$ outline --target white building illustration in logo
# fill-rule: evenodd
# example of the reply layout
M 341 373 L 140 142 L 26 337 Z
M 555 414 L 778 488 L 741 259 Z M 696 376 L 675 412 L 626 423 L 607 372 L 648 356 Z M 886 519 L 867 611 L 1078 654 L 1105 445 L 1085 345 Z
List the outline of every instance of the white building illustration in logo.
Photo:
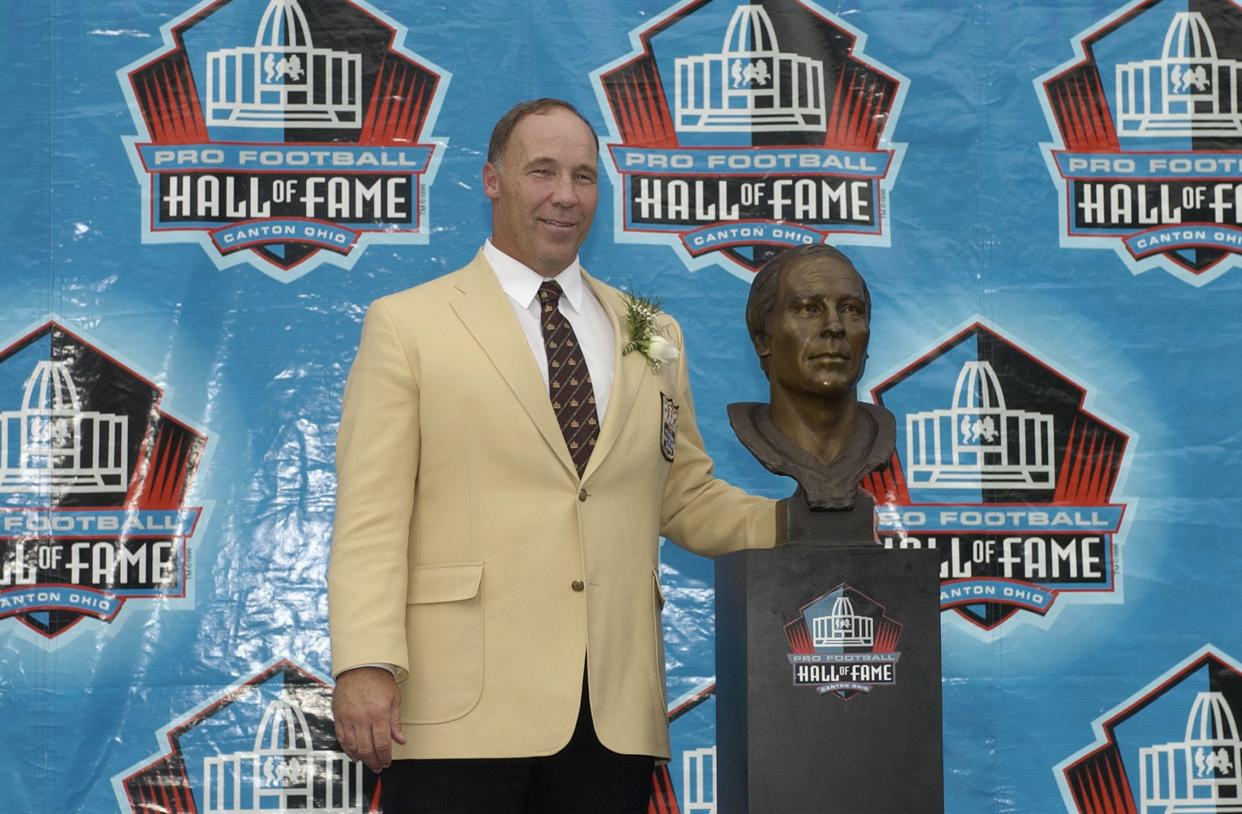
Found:
M 1242 61 L 1218 58 L 1214 39 L 1203 15 L 1198 12 L 1177 12 L 1167 30 L 1161 58 L 1118 64 L 1116 70 L 1116 97 L 1119 105 L 1118 130 L 1122 136 L 1177 137 L 1206 136 L 1242 136 Z
M 308 724 L 300 708 L 282 700 L 274 700 L 266 708 L 251 751 L 204 758 L 203 768 L 204 782 L 203 811 L 208 814 L 363 814 L 362 764 L 351 761 L 344 753 L 314 749 Z
M 968 361 L 963 366 L 955 385 L 952 407 L 910 414 L 906 418 L 908 475 L 910 486 L 926 488 L 980 488 L 1045 489 L 1055 486 L 1053 419 L 1050 415 L 1007 408 L 1003 391 L 991 363 L 984 361 Z
M 1184 741 L 1140 748 L 1142 814 L 1176 814 L 1242 812 L 1242 781 L 1239 774 L 1239 762 L 1242 758 L 1242 745 L 1233 713 L 1225 697 L 1220 692 L 1199 692 L 1187 718 Z
M 759 5 L 741 5 L 734 12 L 726 31 L 721 52 L 676 58 L 675 106 L 677 131 L 697 132 L 825 131 L 827 121 L 823 62 L 793 53 L 782 53 L 779 49 L 772 23 L 765 9 Z
M 715 746 L 683 751 L 683 790 L 684 814 L 717 814 L 717 751 Z
M 872 646 L 874 639 L 874 620 L 868 617 L 856 615 L 851 600 L 845 596 L 838 596 L 829 615 L 814 617 L 812 634 L 813 646 L 817 648 L 840 646 Z
M 258 25 L 254 46 L 230 48 L 207 52 L 208 125 L 283 128 L 355 128 L 360 126 L 362 113 L 362 58 L 359 54 L 315 47 L 305 15 L 297 0 L 270 0 Z
M 125 492 L 128 484 L 128 421 L 126 416 L 83 410 L 68 361 L 38 361 L 26 384 L 20 410 L 0 412 L 0 490 L 16 492 L 89 493 Z

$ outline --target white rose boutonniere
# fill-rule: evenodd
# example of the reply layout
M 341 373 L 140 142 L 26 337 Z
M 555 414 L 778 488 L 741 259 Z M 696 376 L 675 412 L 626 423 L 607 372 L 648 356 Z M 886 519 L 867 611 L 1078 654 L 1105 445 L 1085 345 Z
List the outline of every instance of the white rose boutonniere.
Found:
M 655 299 L 626 293 L 626 325 L 630 338 L 622 349 L 622 356 L 636 350 L 646 356 L 653 369 L 658 370 L 665 364 L 674 362 L 680 357 L 680 350 L 674 343 L 659 333 L 656 323 L 661 311 L 659 301 Z
M 659 335 L 653 335 L 650 339 L 645 353 L 656 367 L 663 364 L 675 362 L 680 356 L 679 348 L 674 343 Z

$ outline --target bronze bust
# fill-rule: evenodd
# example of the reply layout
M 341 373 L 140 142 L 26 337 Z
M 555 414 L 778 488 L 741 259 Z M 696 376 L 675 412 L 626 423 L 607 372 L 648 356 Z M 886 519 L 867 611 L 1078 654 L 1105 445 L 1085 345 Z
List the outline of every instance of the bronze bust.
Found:
M 789 504 L 790 541 L 873 542 L 873 498 L 858 487 L 862 478 L 891 461 L 895 440 L 895 420 L 883 407 L 858 402 L 856 389 L 865 365 L 870 328 L 871 301 L 867 285 L 850 260 L 835 247 L 819 244 L 790 249 L 770 260 L 755 276 L 747 303 L 746 320 L 754 348 L 770 385 L 770 403 L 736 403 L 728 406 L 729 420 L 739 440 L 769 471 L 794 478 L 800 486 Z

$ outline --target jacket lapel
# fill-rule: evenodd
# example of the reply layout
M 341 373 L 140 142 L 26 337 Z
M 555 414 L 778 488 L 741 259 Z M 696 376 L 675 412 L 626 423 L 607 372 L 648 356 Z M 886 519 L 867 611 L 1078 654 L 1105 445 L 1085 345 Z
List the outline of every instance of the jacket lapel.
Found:
M 460 276 L 457 286 L 463 295 L 452 302 L 452 307 L 466 328 L 479 344 L 529 416 L 551 450 L 571 474 L 577 477 L 577 471 L 570 456 L 537 365 L 531 354 L 526 338 L 516 320 L 510 303 L 494 273 L 480 252 Z
M 594 451 L 583 474 L 584 482 L 599 467 L 615 445 L 637 399 L 642 381 L 651 372 L 645 356 L 636 352 L 621 356 L 621 349 L 629 339 L 625 326 L 625 305 L 623 296 L 615 290 L 605 286 L 583 272 L 584 278 L 604 308 L 612 325 L 615 339 L 614 378 L 609 404 Z

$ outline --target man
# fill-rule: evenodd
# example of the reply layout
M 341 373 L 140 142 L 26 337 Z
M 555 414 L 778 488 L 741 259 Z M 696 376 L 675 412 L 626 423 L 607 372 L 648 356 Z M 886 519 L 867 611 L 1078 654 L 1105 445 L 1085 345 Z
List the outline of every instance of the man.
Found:
M 865 282 L 846 255 L 828 245 L 811 245 L 787 250 L 766 263 L 753 281 L 746 312 L 749 333 L 770 387 L 770 404 L 731 403 L 728 416 L 739 439 L 767 469 L 797 479 L 800 499 L 791 502 L 792 529 L 800 525 L 812 540 L 824 541 L 823 534 L 842 541 L 865 541 L 874 539 L 874 500 L 858 486 L 863 477 L 890 462 L 895 443 L 895 420 L 884 407 L 858 402 L 856 390 L 864 369 L 870 333 L 871 298 Z
M 519 104 L 496 124 L 483 171 L 483 187 L 492 204 L 492 237 L 468 266 L 435 281 L 379 300 L 369 310 L 345 397 L 338 447 L 338 507 L 329 583 L 337 735 L 345 751 L 382 774 L 386 814 L 644 812 L 653 759 L 668 756 L 658 576 L 659 534 L 706 555 L 776 544 L 776 505 L 715 480 L 694 421 L 685 359 L 661 366 L 639 352 L 624 354 L 627 303 L 621 293 L 585 275 L 577 259 L 598 201 L 598 141 L 589 124 L 568 102 L 545 99 Z M 660 314 L 655 330 L 680 348 L 677 323 Z

